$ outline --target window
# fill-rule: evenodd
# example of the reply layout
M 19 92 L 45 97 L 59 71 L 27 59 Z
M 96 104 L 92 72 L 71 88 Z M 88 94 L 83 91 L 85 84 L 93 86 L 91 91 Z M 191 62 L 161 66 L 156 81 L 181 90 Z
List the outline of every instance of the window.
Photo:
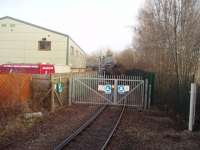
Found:
M 15 27 L 15 24 L 10 24 L 10 27 Z
M 1 27 L 6 27 L 8 25 L 6 24 L 1 24 Z
M 43 41 L 39 41 L 38 44 L 39 50 L 43 50 L 46 51 L 51 50 L 51 41 L 41 40 Z
M 70 48 L 70 54 L 73 55 L 74 55 L 74 47 L 72 45 Z

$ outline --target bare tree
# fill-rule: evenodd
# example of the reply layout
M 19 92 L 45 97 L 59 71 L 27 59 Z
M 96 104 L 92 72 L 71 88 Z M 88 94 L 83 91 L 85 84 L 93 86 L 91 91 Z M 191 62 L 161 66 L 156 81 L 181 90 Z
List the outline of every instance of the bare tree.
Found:
M 188 93 L 189 83 L 192 81 L 197 68 L 198 63 L 200 42 L 199 43 L 200 29 L 200 4 L 199 0 L 148 0 L 145 7 L 141 11 L 139 17 L 139 25 L 137 28 L 137 33 L 135 37 L 135 47 L 141 54 L 143 61 L 150 65 L 150 69 L 155 72 L 158 78 L 158 85 L 160 89 L 167 88 L 163 86 L 173 86 L 175 82 L 176 88 L 176 93 L 180 102 Z
M 89 54 L 91 55 L 87 55 L 86 60 L 87 67 L 97 67 L 98 65 L 98 59 L 96 55 L 94 54 Z
M 89 67 L 93 67 L 97 69 L 99 66 L 100 65 L 101 67 L 105 67 L 103 66 L 107 64 L 105 63 L 110 63 L 110 61 L 113 61 L 114 63 L 115 54 L 111 49 L 107 48 L 108 49 L 102 49 L 98 50 L 87 56 L 87 66 Z
M 137 61 L 137 55 L 136 51 L 135 51 L 132 49 L 126 49 L 124 50 L 117 55 L 116 58 L 117 63 L 121 65 L 125 68 L 125 70 L 135 69 Z

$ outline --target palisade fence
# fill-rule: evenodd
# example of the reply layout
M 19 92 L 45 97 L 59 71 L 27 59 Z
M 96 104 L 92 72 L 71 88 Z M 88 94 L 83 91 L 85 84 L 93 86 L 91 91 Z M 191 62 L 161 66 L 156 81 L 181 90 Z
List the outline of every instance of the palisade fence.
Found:
M 196 111 L 195 114 L 195 120 L 194 123 L 195 121 L 194 127 L 198 130 L 200 130 L 200 83 L 197 84 L 196 94 L 196 98 L 195 111 Z
M 91 77 L 95 78 L 96 77 L 104 76 L 106 75 L 99 75 L 95 71 L 91 72 L 71 73 L 64 74 L 42 75 L 36 75 L 38 74 L 32 75 L 28 74 L 10 73 L 0 74 L 0 116 L 6 116 L 8 113 L 17 112 L 19 108 L 26 112 L 33 111 L 44 111 L 49 110 L 54 111 L 56 107 L 61 107 L 59 106 L 67 105 L 69 101 L 69 83 L 71 77 Z
M 112 75 L 99 74 L 96 72 L 85 72 L 81 73 L 72 73 L 64 74 L 44 75 L 33 75 L 32 78 L 32 87 L 33 91 L 32 96 L 32 104 L 33 108 L 41 108 L 39 107 L 51 109 L 49 110 L 54 111 L 56 107 L 62 106 L 68 104 L 69 104 L 69 96 L 71 96 L 72 92 L 70 91 L 69 86 L 72 85 L 72 76 L 74 80 L 75 79 L 84 79 L 84 81 L 89 87 L 89 88 L 84 86 L 80 83 L 76 84 L 75 89 L 70 89 L 73 90 L 73 95 L 75 95 L 80 98 L 88 96 L 86 95 L 87 93 L 89 98 L 90 97 L 91 91 L 97 90 L 97 84 L 100 84 L 96 81 L 99 81 L 101 78 L 101 82 L 107 82 L 111 80 L 114 81 L 113 79 L 115 78 L 119 80 L 119 85 L 122 81 L 120 80 L 126 80 L 122 82 L 124 82 L 128 84 L 128 82 L 132 82 L 133 86 L 137 83 L 135 82 L 144 81 L 149 81 L 148 84 L 146 98 L 147 96 L 149 102 L 154 99 L 152 98 L 153 94 L 153 86 L 154 78 L 153 80 L 149 79 L 149 76 L 139 75 L 129 75 L 131 76 L 121 75 L 120 76 Z M 135 90 L 135 92 L 141 88 L 143 87 L 142 86 Z M 128 81 L 131 80 L 136 80 L 136 79 L 140 81 Z M 89 79 L 94 79 L 95 81 L 93 82 Z M 105 97 L 109 96 L 108 95 L 108 94 L 104 96 Z M 135 94 L 131 94 L 132 96 Z M 99 80 L 96 79 L 99 78 Z
M 131 106 L 135 108 L 145 108 L 150 107 L 151 95 L 147 93 L 150 92 L 150 88 L 148 88 L 148 80 L 143 78 L 143 76 L 139 75 L 136 76 L 119 75 L 95 74 L 91 74 L 93 75 L 81 76 L 74 76 L 71 81 L 72 82 L 71 87 L 72 91 L 69 100 L 74 103 L 77 104 L 103 104 L 110 105 L 123 106 L 121 105 Z

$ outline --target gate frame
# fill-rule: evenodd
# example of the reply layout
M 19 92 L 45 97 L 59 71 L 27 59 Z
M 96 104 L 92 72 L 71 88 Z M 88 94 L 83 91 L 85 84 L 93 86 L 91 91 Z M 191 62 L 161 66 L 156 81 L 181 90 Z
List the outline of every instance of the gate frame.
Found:
M 144 91 L 142 106 L 144 109 L 145 110 L 149 109 L 151 104 L 151 94 L 150 94 L 152 89 L 151 88 L 152 85 L 148 83 L 148 78 L 144 78 L 146 79 L 141 79 L 139 80 L 143 81 L 144 86 L 143 93 Z M 80 80 L 81 78 L 82 77 L 78 78 L 80 76 L 76 76 L 71 76 L 69 79 L 69 106 L 71 106 L 73 102 L 72 101 L 72 97 L 74 97 L 74 87 L 75 89 L 74 83 L 74 79 L 76 80 L 76 77 L 77 77 L 78 80 L 79 78 Z M 123 79 L 118 77 L 112 76 L 110 76 L 112 77 L 107 80 L 113 80 L 114 82 L 114 86 L 117 87 L 118 83 L 118 80 L 126 80 L 135 81 L 140 81 L 138 80 Z M 107 76 L 106 77 L 104 73 L 103 77 L 101 74 L 100 77 L 97 73 L 98 76 L 95 78 L 88 76 L 84 76 L 82 79 L 87 78 L 90 79 L 100 79 L 105 80 Z M 117 97 L 117 89 L 116 87 L 114 90 L 114 102 L 110 104 L 112 104 L 117 106 L 121 106 L 116 104 L 118 104 Z M 125 95 L 121 98 L 118 100 L 120 101 L 127 97 L 130 94 L 126 95 Z M 105 97 L 97 92 L 96 90 L 90 88 L 96 92 L 94 93 L 98 93 L 98 95 L 101 95 L 105 100 Z M 139 83 L 135 88 L 134 86 L 134 90 L 132 89 L 130 90 L 133 90 L 132 92 L 142 83 Z

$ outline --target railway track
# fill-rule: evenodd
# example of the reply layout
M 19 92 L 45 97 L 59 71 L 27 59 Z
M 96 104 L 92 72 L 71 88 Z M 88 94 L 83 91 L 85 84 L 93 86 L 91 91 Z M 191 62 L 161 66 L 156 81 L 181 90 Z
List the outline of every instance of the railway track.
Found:
M 94 113 L 91 118 L 84 123 L 81 127 L 76 130 L 69 136 L 53 149 L 56 150 L 69 150 L 67 149 L 74 150 L 82 150 L 86 149 L 95 150 L 101 150 L 105 149 L 112 137 L 122 117 L 123 113 L 125 109 L 125 105 L 121 107 L 120 106 L 121 110 L 119 112 L 119 107 L 110 106 L 104 105 Z

